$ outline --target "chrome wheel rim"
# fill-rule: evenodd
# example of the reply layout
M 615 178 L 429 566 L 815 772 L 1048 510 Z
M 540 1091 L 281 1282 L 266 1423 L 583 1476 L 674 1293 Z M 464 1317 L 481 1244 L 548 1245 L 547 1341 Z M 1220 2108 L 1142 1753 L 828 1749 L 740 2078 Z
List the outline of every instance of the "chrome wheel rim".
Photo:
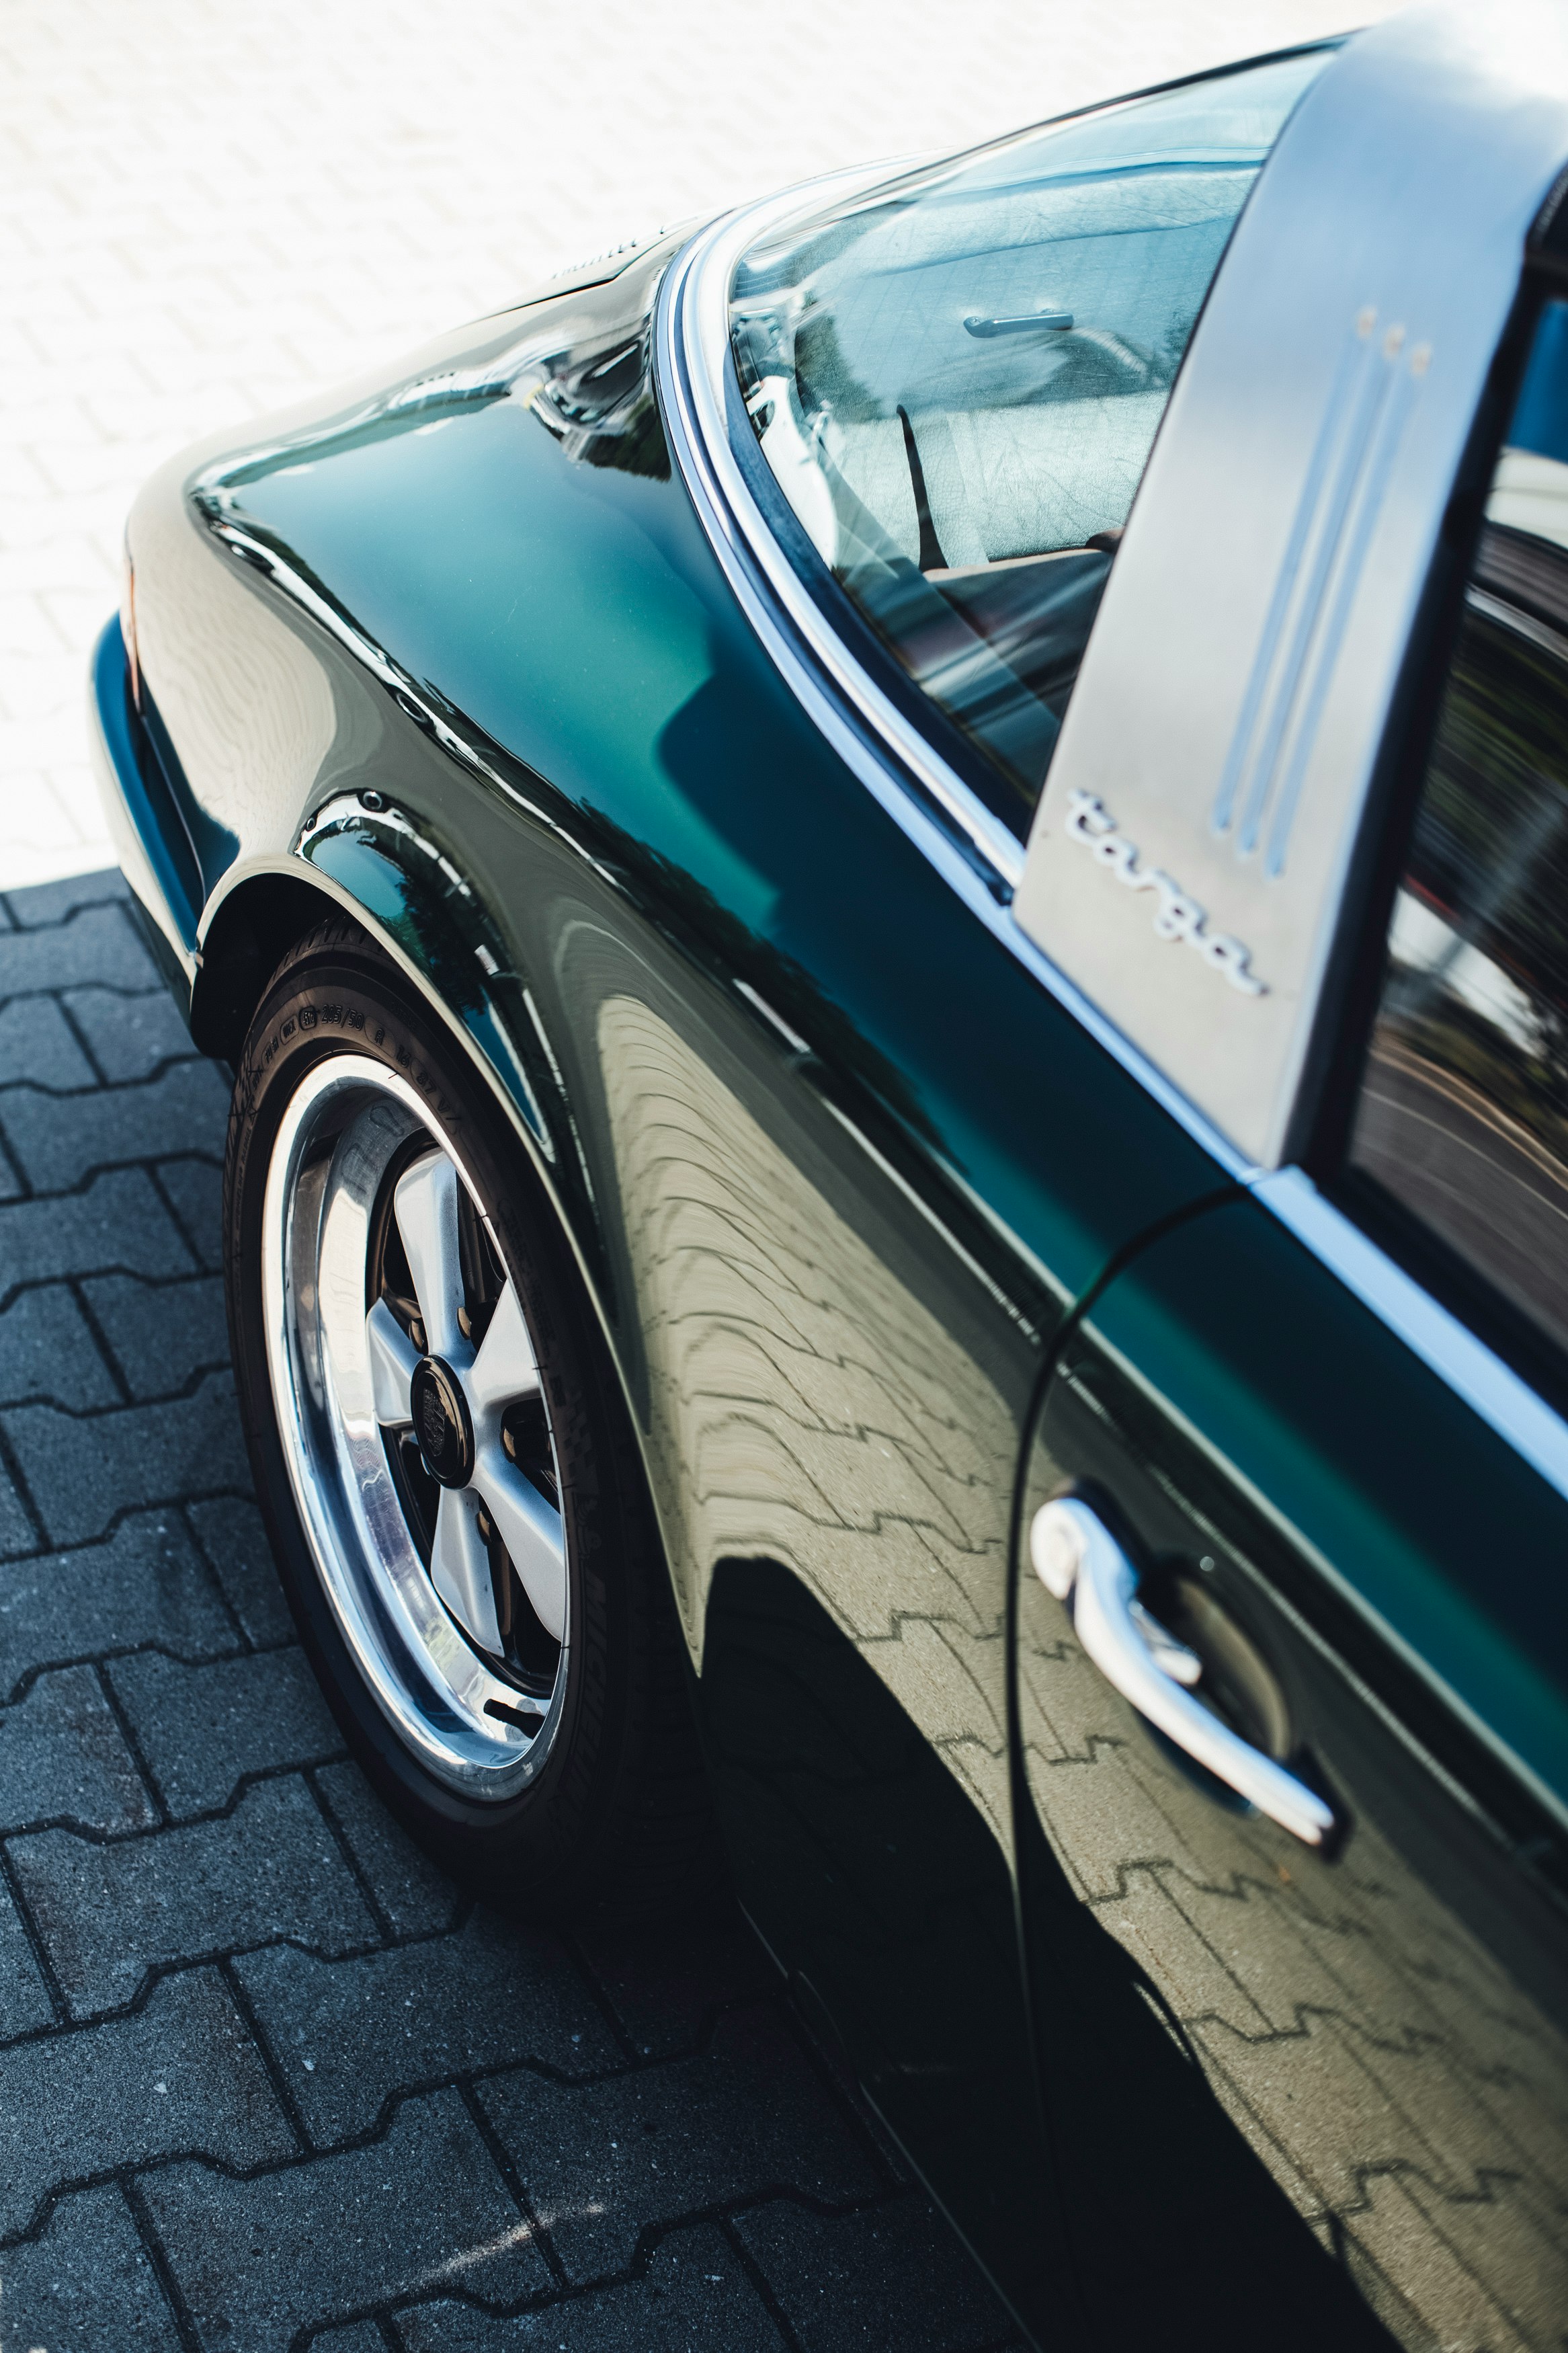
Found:
M 271 1390 L 293 1493 L 327 1601 L 361 1675 L 405 1746 L 442 1782 L 470 1796 L 499 1800 L 521 1789 L 539 1770 L 559 1725 L 569 1657 L 569 1570 L 553 1438 L 527 1320 L 476 1186 L 453 1143 L 407 1082 L 367 1056 L 331 1055 L 307 1072 L 289 1103 L 272 1153 L 264 1204 L 263 1294 Z

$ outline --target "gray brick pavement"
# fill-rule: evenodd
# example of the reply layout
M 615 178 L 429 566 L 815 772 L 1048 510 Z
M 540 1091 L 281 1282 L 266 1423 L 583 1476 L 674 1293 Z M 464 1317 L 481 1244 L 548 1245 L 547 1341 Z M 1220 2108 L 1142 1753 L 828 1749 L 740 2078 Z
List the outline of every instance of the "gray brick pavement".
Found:
M 78 1193 L 59 1202 L 26 1198 L 0 1203 L 0 1303 L 7 1303 L 24 1285 L 103 1271 L 127 1271 L 153 1277 L 187 1273 L 200 1263 L 148 1169 L 120 1169 L 92 1177 Z
M 195 1147 L 221 1153 L 226 1115 L 226 1093 L 211 1064 L 185 1060 L 139 1084 L 60 1094 L 26 1082 L 0 1090 L 0 1109 L 11 1157 L 33 1190 L 52 1192 L 72 1189 L 98 1168 L 144 1159 L 164 1140 L 176 1137 Z
M 640 2275 L 623 2284 L 505 2319 L 443 2298 L 400 2315 L 398 2334 L 408 2353 L 524 2353 L 524 2348 L 558 2353 L 775 2353 L 781 2340 L 768 2306 L 731 2238 L 709 2225 L 681 2231 L 659 2242 Z
M 247 1779 L 327 1761 L 342 1754 L 342 1736 L 297 1646 L 193 1665 L 154 1651 L 115 1662 L 106 1669 L 106 1677 L 137 1744 L 139 1754 L 171 1820 L 181 1820 L 226 1807 Z
M 226 1368 L 205 1377 L 192 1396 L 86 1419 L 44 1402 L 0 1412 L 0 1428 L 45 1532 L 58 1545 L 77 1544 L 107 1534 L 120 1512 L 172 1497 L 201 1495 L 242 1483 L 247 1475 L 230 1374 Z
M 210 1566 L 226 1605 L 247 1643 L 265 1649 L 292 1640 L 293 1627 L 276 1576 L 260 1517 L 253 1503 L 232 1495 L 187 1504 L 183 1515 Z
M 4 2260 L 4 2320 L 14 2347 L 48 2348 L 48 2353 L 89 2353 L 112 2347 L 116 2353 L 182 2353 L 180 2334 L 150 2255 L 119 2185 L 110 2184 L 69 2197 L 54 2209 L 37 2240 L 16 2246 Z
M 378 2141 L 241 2182 L 195 2161 L 151 2175 L 143 2189 L 153 2221 L 169 2254 L 204 2346 L 222 2345 L 232 2353 L 286 2353 L 298 2333 L 347 2312 L 413 2299 L 437 2284 L 495 2306 L 547 2296 L 558 2283 L 524 2205 L 499 2165 L 460 2089 L 450 2089 L 405 2101 Z
M 480 2084 L 479 2099 L 531 2191 L 568 2277 L 581 2281 L 626 2267 L 645 2230 L 671 2224 L 686 2212 L 731 2206 L 762 2189 L 844 2206 L 875 2196 L 877 2163 L 848 2126 L 826 2114 L 819 2082 L 775 2010 L 761 2009 L 722 2015 L 702 2052 L 644 2070 L 624 2071 L 588 2086 L 563 2085 L 536 2072 L 515 2071 Z
M 335 1963 L 289 1945 L 241 1957 L 236 1974 L 313 2141 L 322 2145 L 361 2136 L 374 2127 L 391 2101 L 408 2089 L 529 2064 L 552 2077 L 570 2079 L 618 2070 L 624 2056 L 588 1978 L 556 1947 L 538 1938 L 521 1940 L 513 1930 L 479 1913 L 449 1935 Z
M 374 1922 L 353 1874 L 302 1778 L 292 1777 L 248 1788 L 230 1815 L 168 1829 L 161 1837 L 107 1841 L 54 1829 L 11 1839 L 8 1851 L 19 1889 L 72 2013 L 80 2016 L 121 2006 L 141 1995 L 149 1972 L 184 1958 L 293 1938 L 329 1955 L 349 1952 L 374 1936 Z
M 177 1285 L 153 1285 L 136 1278 L 110 1276 L 87 1280 L 81 1286 L 81 1305 L 93 1320 L 129 1398 L 138 1401 L 179 1395 L 203 1372 L 221 1368 L 227 1360 L 227 1340 L 222 1280 L 217 1275 Z M 86 1406 L 104 1401 L 100 1397 L 69 1400 Z
M 81 1303 L 70 1288 L 52 1286 L 22 1292 L 0 1315 L 0 1361 L 14 1394 L 9 1402 L 57 1398 L 75 1410 L 121 1402 L 121 1388 L 84 1316 Z
M 350 1760 L 301 1660 L 250 1497 L 226 1372 L 216 1258 L 221 1118 L 193 1137 L 183 1099 L 156 1090 L 158 1071 L 209 1072 L 169 1025 L 108 877 L 0 898 L 0 1145 L 26 1101 L 15 1200 L 0 1203 L 0 2343 L 57 2353 L 476 2353 L 536 2347 L 576 2353 L 981 2352 L 1014 2342 L 996 2304 L 801 2039 L 754 1945 L 734 1918 L 559 1941 L 476 1910 L 400 1834 Z M 95 1169 L 73 1140 L 89 1132 L 120 1166 Z
M 104 1834 L 150 1828 L 158 1815 L 97 1672 L 84 1665 L 45 1674 L 34 1683 L 26 1698 L 0 1713 L 0 1832 L 49 1820 Z
M 0 2235 L 25 2232 L 59 2189 L 198 2147 L 211 2163 L 247 2168 L 296 2154 L 299 2144 L 272 2089 L 266 2066 L 217 1969 L 188 1969 L 156 1985 L 140 2012 L 105 2022 L 89 2033 L 47 2033 L 17 2042 L 0 2053 L 0 2107 L 5 2116 L 5 2164 L 0 2170 Z
M 233 1648 L 239 1637 L 224 1598 L 182 1514 L 172 1512 L 132 1514 L 108 1540 L 79 1551 L 35 1555 L 0 1567 L 0 1697 L 20 1697 L 29 1677 L 47 1666 L 115 1654 L 154 1643 L 172 1657 L 195 1660 Z

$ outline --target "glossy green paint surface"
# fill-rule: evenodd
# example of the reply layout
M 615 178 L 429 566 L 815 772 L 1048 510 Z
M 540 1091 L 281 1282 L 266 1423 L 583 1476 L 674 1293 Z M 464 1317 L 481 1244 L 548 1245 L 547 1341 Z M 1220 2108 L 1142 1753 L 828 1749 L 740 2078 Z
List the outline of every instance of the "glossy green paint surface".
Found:
M 742 1895 L 809 2012 L 843 2044 L 871 2095 L 1032 2329 L 1059 2327 L 1073 2294 L 1053 2224 L 1017 1945 L 1008 1753 L 1007 1632 L 1015 1472 L 1048 1339 L 1061 1312 L 1140 1231 L 1225 1185 L 1222 1173 L 978 920 L 813 726 L 751 634 L 669 467 L 645 372 L 652 267 L 609 289 L 491 323 L 432 373 L 326 421 L 205 458 L 179 488 L 175 536 L 167 480 L 131 526 L 150 642 L 195 634 L 207 587 L 226 598 L 226 644 L 255 619 L 254 671 L 283 681 L 270 700 L 233 663 L 209 702 L 142 654 L 188 791 L 237 848 L 203 934 L 211 987 L 268 912 L 279 871 L 326 880 L 416 972 L 489 1068 L 571 1231 L 640 1436 Z M 601 364 L 621 387 L 607 409 L 583 390 Z
M 1561 2204 L 1568 2175 L 1568 1847 L 1541 1783 L 1562 1785 L 1568 1705 L 1562 1573 L 1568 1506 L 1256 1202 L 1206 1210 L 1151 1241 L 1110 1284 L 1064 1345 L 1030 1444 L 1026 1513 L 1069 1483 L 1097 1510 L 1134 1567 L 1143 1606 L 1203 1663 L 1198 1694 L 1238 1733 L 1330 1799 L 1337 1834 L 1319 1851 L 1249 1810 L 1141 1717 L 1085 1655 L 1074 1618 L 1020 1557 L 1017 1608 L 1018 1871 L 1043 2100 L 1056 2143 L 1078 2157 L 1062 2177 L 1067 2232 L 1109 2344 L 1131 2348 L 1159 2337 L 1175 2275 L 1194 2342 L 1248 2353 L 1266 2309 L 1268 2343 L 1282 2348 L 1550 2341 L 1568 2295 Z M 1122 2167 L 1127 2118 L 1138 2119 L 1138 2166 Z
M 197 1000 L 229 983 L 243 1029 L 245 944 L 279 938 L 278 876 L 330 883 L 419 977 L 490 1072 L 571 1232 L 641 1440 L 741 1892 L 809 2014 L 843 2044 L 874 2099 L 1040 2342 L 1079 2337 L 1074 2268 L 1090 2284 L 1120 2262 L 1116 2183 L 1142 2098 L 1191 2179 L 1184 2204 L 1133 2163 L 1156 2286 L 1177 2277 L 1206 2214 L 1199 2142 L 1288 2271 L 1297 2220 L 1251 2158 L 1235 2167 L 1142 1974 L 1088 1915 L 1019 1776 L 1008 1637 L 1058 1667 L 1072 1647 L 1014 1554 L 1015 1482 L 1063 1312 L 1161 1221 L 1230 1192 L 1221 1170 L 1008 952 L 817 733 L 752 634 L 671 472 L 645 368 L 658 256 L 607 290 L 574 292 L 448 342 L 439 360 L 337 415 L 216 452 L 151 490 L 131 527 L 149 645 L 216 644 L 210 672 L 142 655 L 209 887 Z M 1562 1501 L 1545 1494 L 1258 1206 L 1237 1201 L 1163 1232 L 1098 1300 L 1052 1395 L 1030 1476 L 1123 1478 L 1152 1543 L 1177 1555 L 1214 1544 L 1224 1585 L 1268 1643 L 1360 1809 L 1392 1778 L 1331 1696 L 1300 1620 L 1519 1842 L 1542 1824 L 1464 1711 L 1502 1725 L 1540 1775 L 1563 1774 Z M 1360 2316 L 1326 2291 L 1299 2311 L 1343 2330 Z M 1050 2067 L 1056 2033 L 1075 2038 L 1077 2075 Z
M 293 438 L 271 465 L 235 467 L 234 511 L 317 582 L 371 641 L 562 817 L 584 827 L 581 839 L 684 918 L 763 988 L 803 987 L 834 1010 L 843 1052 L 882 1078 L 901 1119 L 952 1165 L 1027 1247 L 1062 1297 L 1079 1293 L 1116 1248 L 1156 1217 L 1216 1185 L 1215 1165 L 1171 1124 L 987 932 L 965 915 L 941 878 L 824 744 L 744 623 L 658 442 L 641 471 L 574 458 L 523 402 L 503 396 L 418 410 L 312 445 Z M 617 286 L 607 319 L 592 322 L 574 303 L 562 331 L 639 326 L 636 305 L 652 288 Z M 492 869 L 473 878 L 505 917 L 510 879 Z
M 1104 1348 L 1135 1366 L 1163 1411 L 1197 1434 L 1221 1493 L 1234 1484 L 1261 1499 L 1311 1589 L 1321 1575 L 1326 1593 L 1315 1605 L 1348 1621 L 1344 1639 L 1354 1646 L 1388 1647 L 1423 1663 L 1458 1708 L 1504 1738 L 1531 1773 L 1568 1805 L 1568 1503 L 1263 1208 L 1244 1200 L 1179 1227 L 1111 1286 L 1089 1323 Z M 1363 1645 L 1349 1630 L 1349 1613 L 1360 1610 L 1373 1621 Z

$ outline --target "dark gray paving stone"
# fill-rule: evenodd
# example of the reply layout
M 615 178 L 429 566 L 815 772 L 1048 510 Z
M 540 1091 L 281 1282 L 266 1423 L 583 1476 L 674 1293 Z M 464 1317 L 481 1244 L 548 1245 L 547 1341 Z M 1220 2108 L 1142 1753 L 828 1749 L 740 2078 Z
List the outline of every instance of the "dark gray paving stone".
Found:
M 422 1936 L 449 1929 L 461 1899 L 452 1882 L 417 1848 L 388 1813 L 356 1765 L 348 1762 L 320 1770 L 314 1777 L 395 1936 Z
M 224 1153 L 229 1091 L 212 1063 L 198 1060 L 173 1064 L 143 1085 L 106 1088 L 72 1095 L 53 1095 L 27 1084 L 7 1090 L 0 1102 L 0 1114 L 10 1152 L 36 1192 L 58 1192 L 75 1187 L 94 1168 L 146 1158 L 174 1149 Z
M 439 2286 L 509 2304 L 550 2287 L 551 2276 L 478 2130 L 458 2094 L 447 2091 L 404 2105 L 384 2141 L 248 2181 L 236 2181 L 193 2164 L 146 2176 L 142 2193 L 193 2316 L 201 2345 L 227 2353 L 285 2353 L 298 2331 Z
M 478 2092 L 570 2274 L 581 2280 L 626 2266 L 642 2228 L 758 2192 L 791 2189 L 832 2204 L 864 2199 L 881 2184 L 773 2008 L 731 2014 L 720 2022 L 710 2052 L 580 2088 L 556 2085 L 537 2075 L 518 2073 L 486 2081 Z
M 4 1138 L 0 1135 L 0 1202 L 24 1198 L 27 1189 L 17 1168 L 4 1146 Z
M 299 1648 L 292 1648 L 193 1665 L 150 1651 L 116 1662 L 107 1671 L 170 1814 L 177 1820 L 226 1805 L 245 1776 L 333 1758 L 342 1753 L 342 1739 Z
M 576 1940 L 582 1955 L 634 2047 L 644 2056 L 664 2057 L 697 2047 L 705 2040 L 719 2010 L 773 1994 L 780 1981 L 759 1942 L 731 1904 L 727 1903 L 697 1920 L 581 1933 Z
M 206 1376 L 191 1397 L 79 1419 L 43 1404 L 6 1409 L 0 1419 L 52 1543 L 64 1547 L 105 1534 L 120 1512 L 161 1501 L 247 1486 L 250 1482 L 230 1374 L 226 1370 Z
M 41 2353 L 180 2353 L 180 2333 L 119 2187 L 108 2185 L 68 2196 L 55 2208 L 40 2238 L 0 2253 L 0 2306 L 7 2348 L 36 2348 Z
M 472 2072 L 533 2061 L 565 2073 L 595 2072 L 621 2063 L 614 2040 L 569 1957 L 555 1943 L 480 1913 L 451 1936 L 333 1963 L 289 1948 L 273 1948 L 237 1963 L 258 2022 L 286 2075 L 312 2138 L 323 2143 L 356 2137 L 374 2126 L 384 2101 L 399 2087 L 433 2085 Z
M 0 1700 L 9 1699 L 21 1679 L 39 1667 L 155 1642 L 184 1657 L 198 1658 L 235 1647 L 237 1637 L 211 1578 L 178 1514 L 173 1511 L 132 1515 L 107 1541 L 77 1551 L 44 1554 L 0 1568 Z
M 153 1966 L 294 1937 L 331 1953 L 370 1942 L 376 1933 L 358 1889 L 304 1783 L 291 1778 L 261 1783 L 246 1794 L 230 1816 L 113 1844 L 90 1843 L 64 1830 L 14 1839 L 8 1848 L 22 1892 L 74 2015 L 81 2016 L 123 2004 L 134 1996 L 146 1971 Z
M 262 1647 L 293 1641 L 296 1630 L 282 1591 L 260 1514 L 252 1502 L 226 1497 L 189 1505 L 186 1515 L 233 1610 L 249 1641 Z
M 216 1159 L 172 1159 L 159 1164 L 158 1177 L 194 1250 L 208 1270 L 222 1270 L 222 1160 L 226 1133 L 220 1129 L 216 1146 Z
M 114 903 L 83 908 L 64 921 L 0 934 L 0 999 L 17 994 L 55 990 L 95 981 L 115 987 L 141 989 L 159 985 L 159 976 L 125 910 Z M 20 894 L 11 895 L 14 908 Z
M 329 2328 L 317 2333 L 311 2339 L 311 2353 L 386 2353 L 387 2341 L 378 2323 L 372 2321 L 361 2321 L 340 2327 Z
M 84 1665 L 41 1675 L 23 1701 L 0 1711 L 0 1833 L 8 1833 L 33 1822 L 65 1821 L 107 1832 L 128 1831 L 151 1825 L 157 1817 L 117 1719 L 105 1698 L 95 1670 Z
M 0 2053 L 0 2234 L 26 2228 L 44 2197 L 58 2184 L 184 2151 L 196 2151 L 239 2168 L 287 2157 L 296 2146 L 272 2091 L 262 2061 L 216 1971 L 183 1972 L 154 1986 L 142 2010 L 87 2031 L 61 2033 L 18 2044 Z
M 7 1468 L 0 1462 L 0 1558 L 9 1558 L 37 1552 L 39 1539 L 38 1533 L 15 1481 Z
M 56 999 L 47 997 L 14 998 L 0 1008 L 0 1088 L 24 1082 L 52 1089 L 84 1088 L 97 1084 L 97 1076 Z
M 1009 2316 L 947 2224 L 923 2197 L 914 2193 L 889 2205 L 848 2216 L 824 2217 L 782 2202 L 737 2216 L 734 2227 L 768 2282 L 806 2353 L 979 2353 L 1023 2344 Z
M 9 892 L 5 896 L 6 908 L 18 929 L 59 924 L 80 907 L 129 902 L 130 890 L 119 868 L 113 867 Z
M 52 2006 L 29 1939 L 5 1883 L 0 1878 L 0 2042 L 48 2024 L 53 2017 Z M 0 2300 L 0 2323 L 5 2319 L 5 2306 Z
M 642 2278 L 504 2319 L 445 2299 L 399 2313 L 396 2330 L 411 2353 L 521 2353 L 525 2347 L 544 2353 L 778 2353 L 784 2341 L 731 2246 L 718 2231 L 702 2226 L 673 2234 L 658 2244 Z
M 8 1403 L 26 1398 L 47 1398 L 73 1409 L 117 1403 L 121 1393 L 71 1291 L 60 1283 L 21 1292 L 0 1315 L 0 1402 Z
M 175 1396 L 201 1371 L 227 1365 L 229 1354 L 222 1278 L 208 1275 L 176 1283 L 151 1284 L 132 1277 L 114 1276 L 93 1280 L 83 1285 L 84 1297 L 105 1335 L 132 1396 L 138 1399 Z
M 66 992 L 63 998 L 104 1076 L 110 1083 L 144 1080 L 166 1061 L 191 1058 L 196 1053 L 190 1033 L 167 990 L 161 987 L 146 993 L 132 995 L 100 987 L 89 987 Z
M 120 1271 L 156 1277 L 191 1272 L 194 1261 L 177 1226 L 147 1175 L 139 1169 L 101 1173 L 78 1194 L 64 1199 L 28 1200 L 0 1204 L 0 1297 L 7 1297 L 21 1284 L 57 1280 L 66 1276 Z

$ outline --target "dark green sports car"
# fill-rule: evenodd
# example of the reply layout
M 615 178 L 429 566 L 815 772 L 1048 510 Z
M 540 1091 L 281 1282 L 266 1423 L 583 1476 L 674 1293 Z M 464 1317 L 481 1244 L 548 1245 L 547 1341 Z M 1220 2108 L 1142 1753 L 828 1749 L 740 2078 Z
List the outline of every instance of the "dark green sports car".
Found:
M 788 1983 L 1042 2348 L 1562 2348 L 1568 2295 L 1568 10 L 1503 0 L 1226 69 L 910 169 L 848 172 L 607 259 L 334 398 L 187 453 L 151 482 L 130 517 L 125 607 L 96 650 L 92 694 L 104 786 L 125 869 L 197 1043 L 236 1074 L 224 1204 L 230 1333 L 255 1480 L 300 1634 L 355 1754 L 425 1847 L 488 1898 L 539 1917 L 692 1902 L 721 1866 Z

